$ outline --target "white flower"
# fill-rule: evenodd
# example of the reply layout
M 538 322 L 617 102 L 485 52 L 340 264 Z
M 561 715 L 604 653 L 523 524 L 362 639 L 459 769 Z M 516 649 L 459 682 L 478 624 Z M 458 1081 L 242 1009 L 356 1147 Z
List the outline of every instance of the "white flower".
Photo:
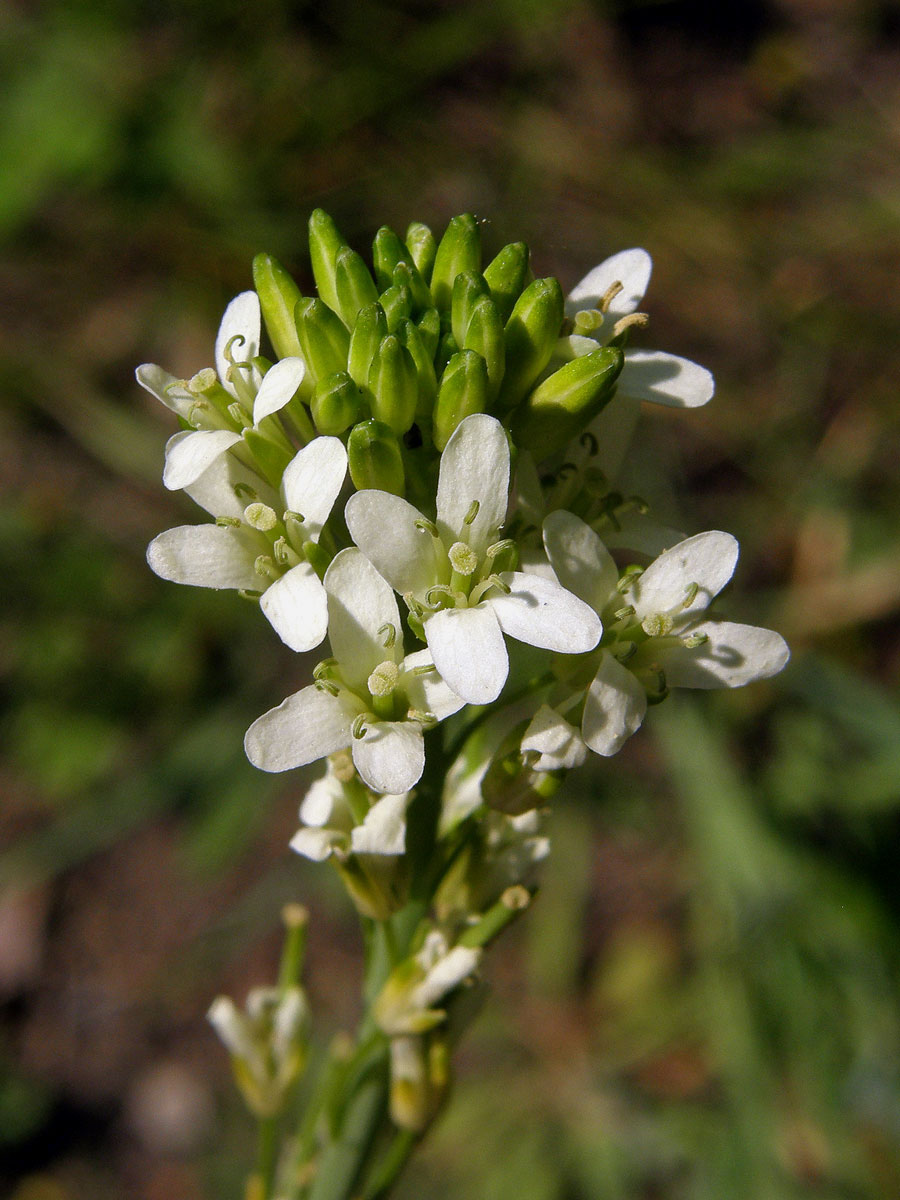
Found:
M 631 323 L 637 324 L 646 321 L 635 311 L 647 290 L 653 263 L 645 250 L 636 248 L 618 253 L 592 269 L 573 289 L 566 301 L 566 314 L 575 321 L 575 333 L 562 340 L 568 344 L 563 353 L 569 357 L 577 357 L 595 350 L 598 343 L 606 344 Z M 692 361 L 662 351 L 635 349 L 625 347 L 625 363 L 617 384 L 617 394 L 675 407 L 696 407 L 706 404 L 713 395 L 714 381 L 710 372 Z
M 245 291 L 234 298 L 225 309 L 215 343 L 216 371 L 206 367 L 190 380 L 179 380 L 154 363 L 138 366 L 135 376 L 142 387 L 194 428 L 174 435 L 167 444 L 163 483 L 171 490 L 188 487 L 221 455 L 243 443 L 243 430 L 257 427 L 267 417 L 281 410 L 296 394 L 306 375 L 305 363 L 298 357 L 285 357 L 262 374 L 259 353 L 261 319 L 259 299 L 255 291 Z
M 281 771 L 300 766 L 350 747 L 355 767 L 363 780 L 374 792 L 398 795 L 412 789 L 425 768 L 423 730 L 459 710 L 464 703 L 439 677 L 426 650 L 403 657 L 399 610 L 392 590 L 356 547 L 339 552 L 323 576 L 327 595 L 329 636 L 334 657 L 317 667 L 317 682 L 295 694 L 257 720 L 246 733 L 245 746 L 250 762 L 266 771 Z
M 503 634 L 541 648 L 572 654 L 592 649 L 602 630 L 594 612 L 553 580 L 516 571 L 495 571 L 495 561 L 511 547 L 497 538 L 506 518 L 509 486 L 509 447 L 504 429 L 495 418 L 481 414 L 465 418 L 454 432 L 442 454 L 436 503 L 436 522 L 431 522 L 404 499 L 378 490 L 364 490 L 351 496 L 344 512 L 351 536 L 378 571 L 403 597 L 421 624 L 436 667 L 453 691 L 470 704 L 493 702 L 501 692 L 510 668 Z
M 449 948 L 445 937 L 439 930 L 431 930 L 426 937 L 422 948 L 413 958 L 405 960 L 392 973 L 375 1003 L 375 1020 L 386 1036 L 393 1037 L 425 1033 L 445 1021 L 446 1012 L 436 1006 L 471 976 L 479 964 L 482 954 L 480 949 L 459 945 Z
M 323 861 L 335 855 L 343 860 L 349 854 L 367 854 L 385 856 L 401 856 L 405 851 L 406 813 L 410 793 L 382 796 L 369 807 L 360 823 L 356 823 L 346 792 L 348 786 L 361 787 L 356 779 L 343 782 L 330 767 L 325 775 L 311 785 L 300 807 L 301 828 L 289 844 L 293 850 L 314 861 Z
M 259 594 L 262 611 L 284 642 L 299 653 L 311 649 L 323 640 L 327 627 L 327 605 L 324 587 L 308 559 L 318 541 L 347 473 L 347 452 L 338 438 L 319 437 L 297 452 L 285 470 L 280 494 L 231 456 L 218 456 L 186 490 L 218 520 L 216 524 L 182 526 L 163 532 L 149 544 L 147 555 L 149 564 L 159 577 L 183 584 L 221 589 L 231 588 Z
M 732 577 L 739 553 L 738 542 L 726 532 L 710 531 L 688 538 L 660 555 L 644 571 L 628 572 L 620 578 L 617 566 L 595 532 L 575 515 L 558 509 L 544 522 L 544 541 L 550 563 L 560 580 L 602 616 L 606 631 L 593 678 L 587 686 L 581 732 L 586 744 L 599 755 L 613 755 L 642 722 L 649 699 L 662 699 L 669 687 L 736 687 L 774 675 L 786 665 L 790 654 L 784 639 L 772 630 L 730 622 L 706 613 L 708 606 Z

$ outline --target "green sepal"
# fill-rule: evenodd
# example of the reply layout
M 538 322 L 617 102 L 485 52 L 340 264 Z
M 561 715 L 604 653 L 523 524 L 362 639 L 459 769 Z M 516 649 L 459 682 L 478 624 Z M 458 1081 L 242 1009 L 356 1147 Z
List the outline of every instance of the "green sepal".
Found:
M 254 286 L 259 297 L 262 314 L 270 341 L 278 357 L 301 356 L 302 352 L 294 319 L 294 314 L 297 303 L 301 298 L 301 293 L 292 277 L 274 257 L 264 252 L 254 256 L 252 267 Z
M 404 494 L 405 479 L 400 444 L 397 437 L 388 426 L 374 418 L 359 423 L 351 430 L 347 445 L 350 475 L 355 488 L 359 490 L 375 488 L 400 496 Z
M 361 256 L 349 247 L 343 247 L 337 254 L 335 262 L 335 284 L 337 308 L 338 315 L 349 330 L 353 329 L 357 316 L 361 309 L 377 300 L 378 292 L 372 277 Z
M 469 271 L 479 273 L 481 262 L 480 231 L 474 216 L 469 213 L 452 218 L 437 248 L 430 284 L 434 305 L 443 312 L 450 310 L 453 284 L 458 274 Z
M 382 226 L 377 232 L 373 241 L 372 253 L 375 278 L 379 291 L 384 291 L 392 285 L 394 271 L 399 263 L 412 261 L 409 251 L 396 233 L 389 226 Z
M 308 225 L 311 265 L 319 297 L 336 312 L 338 307 L 335 273 L 335 268 L 338 252 L 347 244 L 332 218 L 323 209 L 315 209 L 310 216 Z
M 404 286 L 391 286 L 382 293 L 379 300 L 385 313 L 389 333 L 394 333 L 402 320 L 412 318 L 412 299 L 408 288 Z
M 464 345 L 467 328 L 476 303 L 481 299 L 490 295 L 487 284 L 483 276 L 476 272 L 466 272 L 458 273 L 453 283 L 451 305 L 451 328 L 455 339 L 460 348 Z
M 391 428 L 394 433 L 401 437 L 411 426 L 415 418 L 418 390 L 418 381 L 415 361 L 396 335 L 389 334 L 380 344 L 371 365 L 368 380 L 368 387 L 371 394 L 370 403 L 374 417 Z
M 406 232 L 405 242 L 414 264 L 427 284 L 430 280 L 437 248 L 437 244 L 432 232 L 428 226 L 420 222 L 412 222 Z
M 370 368 L 383 338 L 389 334 L 388 325 L 384 310 L 380 303 L 377 301 L 360 310 L 350 338 L 348 357 L 348 369 L 351 376 L 360 387 L 367 388 Z
M 527 245 L 522 242 L 507 244 L 485 269 L 484 276 L 503 322 L 508 321 L 517 300 L 526 286 L 530 283 L 529 252 Z
M 242 431 L 243 440 L 267 481 L 276 489 L 280 487 L 284 471 L 293 456 L 280 439 L 275 440 L 259 429 L 251 427 Z
M 340 370 L 346 369 L 350 338 L 348 331 L 338 315 L 323 300 L 303 298 L 298 302 L 295 312 L 295 321 L 303 357 L 315 383 Z
M 303 555 L 305 559 L 313 569 L 321 580 L 332 560 L 332 556 L 321 542 L 316 542 L 308 540 L 303 543 Z
M 468 322 L 462 348 L 477 352 L 486 362 L 489 384 L 491 402 L 498 394 L 505 370 L 505 338 L 503 325 L 495 303 L 490 296 L 485 295 L 475 304 Z
M 439 312 L 434 308 L 429 308 L 417 319 L 416 324 L 426 350 L 431 358 L 434 359 L 439 345 L 441 330 Z
M 339 435 L 360 420 L 363 415 L 365 398 L 360 388 L 347 371 L 340 371 L 322 379 L 316 386 L 311 403 L 312 416 L 318 433 L 324 435 Z
M 566 364 L 547 378 L 532 392 L 515 412 L 511 427 L 513 439 L 519 448 L 528 450 L 540 461 L 561 450 L 587 426 L 611 398 L 624 362 L 624 353 L 618 347 L 603 347 Z
M 465 349 L 454 355 L 443 374 L 434 410 L 433 438 L 436 448 L 443 450 L 455 429 L 465 417 L 486 411 L 489 403 L 489 381 L 487 368 L 484 359 L 473 350 Z
M 432 356 L 428 352 L 419 329 L 412 320 L 403 320 L 398 327 L 396 336 L 409 353 L 415 365 L 417 380 L 416 420 L 423 419 L 430 421 L 433 407 L 437 393 L 437 380 Z
M 498 401 L 502 408 L 510 408 L 520 401 L 549 362 L 560 333 L 564 316 L 564 301 L 560 285 L 554 277 L 536 280 L 527 287 L 516 302 L 505 328 L 505 372 Z

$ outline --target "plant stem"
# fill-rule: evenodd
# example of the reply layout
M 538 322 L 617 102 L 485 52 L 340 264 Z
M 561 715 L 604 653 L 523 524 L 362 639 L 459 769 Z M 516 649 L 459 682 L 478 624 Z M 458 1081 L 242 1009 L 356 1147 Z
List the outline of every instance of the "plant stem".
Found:
M 277 1117 L 260 1118 L 257 1155 L 257 1176 L 260 1182 L 260 1200 L 271 1200 L 273 1193 L 275 1177 L 279 1154 L 279 1123 Z

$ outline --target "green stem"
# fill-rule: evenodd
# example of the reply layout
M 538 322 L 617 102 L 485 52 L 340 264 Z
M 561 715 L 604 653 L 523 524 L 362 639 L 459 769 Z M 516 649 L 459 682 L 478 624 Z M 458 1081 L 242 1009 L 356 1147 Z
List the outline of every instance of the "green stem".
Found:
M 260 1200 L 271 1200 L 273 1193 L 279 1153 L 279 1123 L 277 1117 L 260 1118 L 257 1155 L 257 1174 L 260 1184 L 259 1194 Z
M 421 1139 L 421 1135 L 407 1130 L 401 1130 L 396 1133 L 387 1151 L 375 1167 L 362 1193 L 362 1200 L 383 1200 L 388 1196 L 393 1185 L 401 1173 L 413 1151 Z

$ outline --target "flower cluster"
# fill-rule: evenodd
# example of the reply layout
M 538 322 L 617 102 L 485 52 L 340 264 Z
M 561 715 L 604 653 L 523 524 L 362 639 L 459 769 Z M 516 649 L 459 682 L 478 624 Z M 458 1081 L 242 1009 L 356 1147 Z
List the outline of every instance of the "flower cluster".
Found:
M 658 521 L 642 501 L 619 490 L 622 467 L 642 401 L 690 409 L 712 398 L 713 381 L 706 369 L 673 354 L 631 346 L 649 319 L 639 310 L 652 265 L 644 250 L 627 250 L 598 265 L 566 297 L 556 278 L 534 278 L 525 244 L 510 243 L 485 265 L 477 220 L 456 216 L 438 241 L 422 223 L 411 224 L 403 239 L 385 226 L 374 238 L 371 270 L 323 211 L 310 218 L 310 261 L 318 295 L 305 297 L 286 270 L 267 254 L 254 260 L 254 288 L 230 301 L 215 342 L 214 365 L 183 381 L 152 364 L 138 368 L 138 382 L 178 415 L 182 428 L 167 445 L 164 484 L 185 491 L 215 520 L 165 531 L 152 542 L 147 557 L 157 575 L 183 584 L 235 589 L 256 603 L 289 648 L 304 652 L 328 642 L 309 684 L 252 723 L 244 743 L 252 764 L 277 772 L 327 759 L 327 771 L 303 800 L 296 851 L 335 864 L 362 915 L 382 922 L 406 902 L 410 873 L 406 822 L 431 754 L 442 764 L 446 782 L 433 838 L 457 846 L 415 950 L 392 972 L 374 1015 L 394 1047 L 399 1119 L 414 1128 L 409 1089 L 417 1078 L 432 1100 L 439 1090 L 432 1057 L 446 1002 L 472 979 L 484 944 L 529 899 L 532 869 L 547 847 L 534 822 L 563 777 L 588 754 L 614 755 L 671 687 L 733 687 L 774 675 L 789 656 L 778 633 L 725 620 L 711 607 L 737 566 L 738 543 L 719 530 L 688 537 Z M 232 1010 L 220 1005 L 216 1018 L 233 1042 L 251 1037 Z M 471 832 L 461 854 L 459 829 L 466 824 Z

